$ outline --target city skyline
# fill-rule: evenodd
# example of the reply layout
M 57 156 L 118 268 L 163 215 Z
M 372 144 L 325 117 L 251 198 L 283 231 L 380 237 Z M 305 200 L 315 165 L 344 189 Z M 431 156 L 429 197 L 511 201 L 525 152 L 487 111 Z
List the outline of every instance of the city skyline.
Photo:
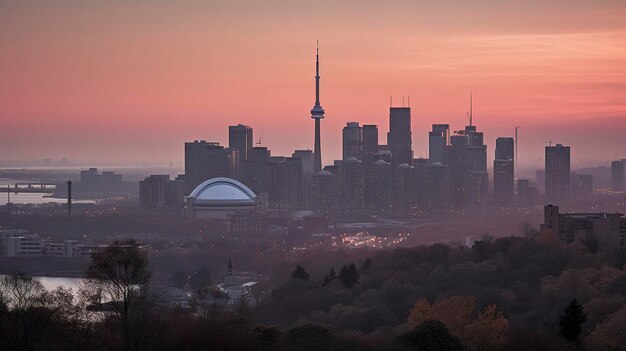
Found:
M 75 162 L 182 163 L 182 142 L 201 138 L 227 145 L 228 126 L 242 123 L 253 127 L 265 146 L 278 155 L 289 155 L 296 149 L 312 148 L 313 132 L 307 117 L 311 99 L 311 52 L 317 38 L 323 51 L 325 120 L 322 135 L 324 165 L 341 158 L 341 132 L 347 121 L 378 125 L 381 134 L 388 132 L 389 95 L 394 95 L 394 106 L 402 106 L 403 95 L 411 98 L 413 152 L 416 157 L 426 157 L 431 124 L 450 124 L 452 130 L 461 130 L 466 125 L 469 93 L 474 92 L 474 122 L 485 134 L 489 163 L 494 159 L 495 138 L 514 136 L 514 126 L 520 125 L 519 168 L 543 165 L 543 149 L 549 141 L 573 146 L 572 168 L 582 164 L 600 165 L 621 156 L 626 143 L 620 131 L 626 127 L 626 102 L 622 99 L 626 78 L 625 24 L 621 23 L 626 5 L 610 2 L 589 5 L 582 1 L 518 6 L 485 1 L 475 5 L 485 12 L 459 18 L 447 8 L 453 1 L 441 5 L 403 4 L 407 13 L 400 12 L 397 4 L 386 9 L 372 3 L 348 17 L 352 3 L 334 6 L 319 4 L 328 29 L 302 30 L 291 19 L 294 12 L 307 25 L 314 19 L 305 9 L 286 6 L 274 14 L 277 2 L 270 2 L 266 10 L 252 3 L 246 6 L 186 4 L 170 15 L 168 5 L 148 6 L 117 3 L 73 7 L 75 16 L 51 10 L 52 6 L 2 3 L 0 40 L 8 50 L 0 60 L 0 73 L 9 78 L 0 83 L 0 114 L 3 118 L 0 146 L 5 151 L 1 161 L 66 157 Z M 98 30 L 98 24 L 115 23 L 114 29 Z M 396 15 L 376 18 L 376 11 L 392 12 Z M 509 21 L 495 20 L 493 14 L 499 12 Z M 441 15 L 441 24 L 427 18 L 433 15 Z M 220 36 L 213 32 L 221 27 L 230 29 Z M 470 5 L 453 3 L 459 12 Z M 360 22 L 379 24 L 377 31 Z M 35 22 L 24 17 L 33 14 L 40 19 Z M 274 25 L 265 22 L 276 14 Z M 158 18 L 160 24 L 145 24 Z

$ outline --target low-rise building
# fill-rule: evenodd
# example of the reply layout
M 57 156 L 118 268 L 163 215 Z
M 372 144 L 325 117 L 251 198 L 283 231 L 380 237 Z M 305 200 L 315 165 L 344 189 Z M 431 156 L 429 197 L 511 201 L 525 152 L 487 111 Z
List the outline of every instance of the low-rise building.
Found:
M 620 213 L 560 213 L 558 206 L 550 205 L 544 206 L 544 224 L 541 225 L 541 231 L 550 230 L 566 243 L 572 243 L 577 241 L 592 240 L 596 240 L 600 246 L 610 247 L 625 248 L 626 228 L 626 217 Z

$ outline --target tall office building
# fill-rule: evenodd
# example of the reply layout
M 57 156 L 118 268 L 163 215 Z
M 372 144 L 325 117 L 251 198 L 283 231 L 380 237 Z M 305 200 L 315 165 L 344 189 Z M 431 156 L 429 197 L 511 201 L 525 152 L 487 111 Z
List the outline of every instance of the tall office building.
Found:
M 514 191 L 514 161 L 511 159 L 496 159 L 494 162 L 493 178 L 494 186 L 494 197 L 497 204 L 502 205 L 511 205 L 512 203 Z
M 324 116 L 324 110 L 320 103 L 320 86 L 319 82 L 320 78 L 319 73 L 319 47 L 316 50 L 316 74 L 315 78 L 316 82 L 316 100 L 314 106 L 311 111 L 311 116 L 315 121 L 315 130 L 314 153 L 314 173 L 318 173 L 322 170 L 321 149 L 321 138 L 320 123 Z
M 362 161 L 366 163 L 371 163 L 376 161 L 376 156 L 379 150 L 378 145 L 378 129 L 377 125 L 363 125 L 362 130 Z
M 251 127 L 241 124 L 234 126 L 229 126 L 229 148 L 238 151 L 240 161 L 241 160 L 247 160 L 249 152 L 253 147 L 253 130 Z
M 339 177 L 327 170 L 323 170 L 313 176 L 311 187 L 312 207 L 322 213 L 329 213 L 335 209 L 336 209 L 340 193 L 340 188 L 338 179 Z
M 616 160 L 611 163 L 611 180 L 612 190 L 618 192 L 624 191 L 624 173 L 625 165 L 623 160 Z
M 356 214 L 361 213 L 364 207 L 364 168 L 362 162 L 354 158 L 350 158 L 341 162 L 341 186 L 342 192 L 341 199 L 342 207 L 348 214 Z
M 514 138 L 510 137 L 498 137 L 496 140 L 495 159 L 502 160 L 514 160 Z
M 377 160 L 368 169 L 367 174 L 365 177 L 366 181 L 363 192 L 364 192 L 364 205 L 370 210 L 378 214 L 387 214 L 390 212 L 392 203 L 393 175 L 393 170 L 391 164 L 383 160 Z
M 498 205 L 511 205 L 512 203 L 514 191 L 514 139 L 509 137 L 500 137 L 496 139 L 496 144 L 494 164 L 494 173 L 493 177 L 494 189 L 494 197 Z
M 302 174 L 303 198 L 302 202 L 303 208 L 311 209 L 312 201 L 312 195 L 311 191 L 314 166 L 314 156 L 312 150 L 306 149 L 308 150 L 295 150 L 292 154 L 292 158 L 300 159 L 302 163 Z
M 283 162 L 278 162 L 276 166 L 276 183 L 277 202 L 281 210 L 292 210 L 301 209 L 303 204 L 303 198 L 304 194 L 303 189 L 302 160 L 298 158 L 285 158 Z
M 348 122 L 344 128 L 342 132 L 343 156 L 343 160 L 352 157 L 362 160 L 363 134 L 363 130 L 358 122 Z
M 410 107 L 390 107 L 389 130 L 387 138 L 387 143 L 392 154 L 392 164 L 395 166 L 404 163 L 411 165 L 413 160 L 413 156 L 411 134 L 411 118 Z
M 304 150 L 295 150 L 292 154 L 292 158 L 296 158 L 301 160 L 303 173 L 305 175 L 312 175 L 314 171 L 314 155 L 311 149 Z
M 446 164 L 446 149 L 449 144 L 450 133 L 449 124 L 432 124 L 432 130 L 429 134 L 429 163 L 437 163 Z
M 239 163 L 237 151 L 221 146 L 216 142 L 208 142 L 204 140 L 197 141 L 185 143 L 185 187 L 188 195 L 197 186 L 206 180 L 216 177 L 227 177 L 234 178 L 238 177 Z
M 545 189 L 546 199 L 548 202 L 561 203 L 568 201 L 570 196 L 570 147 L 558 144 L 555 146 L 546 146 L 545 151 Z

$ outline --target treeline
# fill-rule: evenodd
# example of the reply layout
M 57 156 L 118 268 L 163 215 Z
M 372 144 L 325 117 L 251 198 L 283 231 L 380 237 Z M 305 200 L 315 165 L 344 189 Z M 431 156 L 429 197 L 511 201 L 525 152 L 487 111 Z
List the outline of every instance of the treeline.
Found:
M 623 350 L 626 343 L 626 276 L 623 269 L 626 259 L 624 251 L 597 251 L 583 245 L 563 245 L 552 236 L 539 235 L 525 238 L 484 239 L 470 248 L 460 245 L 436 245 L 380 252 L 353 263 L 354 255 L 336 254 L 349 261 L 339 265 L 326 260 L 304 261 L 293 266 L 280 285 L 255 310 L 243 306 L 234 314 L 192 303 L 189 308 L 171 307 L 150 293 L 149 282 L 151 278 L 146 253 L 133 241 L 117 242 L 91 259 L 85 283 L 77 294 L 61 289 L 50 292 L 28 276 L 16 274 L 0 277 L 0 345 L 2 350 L 380 350 L 551 350 L 575 349 L 596 350 Z
M 618 250 L 600 250 L 584 243 L 565 245 L 549 234 L 530 233 L 528 237 L 487 238 L 476 242 L 471 248 L 458 244 L 443 244 L 378 252 L 359 262 L 346 262 L 341 271 L 351 266 L 358 266 L 358 272 L 347 275 L 359 279 L 356 283 L 335 278 L 337 267 L 329 267 L 326 259 L 303 259 L 292 277 L 274 289 L 272 299 L 267 300 L 255 311 L 257 322 L 285 326 L 305 324 L 327 325 L 339 332 L 357 332 L 381 338 L 400 335 L 426 321 L 435 320 L 442 322 L 466 349 L 557 350 L 572 344 L 592 350 L 621 350 L 626 344 L 626 333 L 619 331 L 619 325 L 626 325 L 626 252 Z M 560 322 L 567 308 L 575 300 L 585 317 L 574 337 L 566 337 Z M 484 344 L 493 343 L 494 347 L 484 348 L 476 346 L 477 340 Z M 416 317 L 416 311 L 421 311 L 422 317 Z M 310 272 L 327 272 L 314 275 Z

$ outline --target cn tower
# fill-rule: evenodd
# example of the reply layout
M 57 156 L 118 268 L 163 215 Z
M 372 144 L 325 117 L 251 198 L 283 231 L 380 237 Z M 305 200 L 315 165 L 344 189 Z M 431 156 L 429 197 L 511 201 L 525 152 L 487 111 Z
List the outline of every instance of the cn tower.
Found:
M 320 103 L 319 95 L 320 87 L 319 82 L 320 78 L 319 73 L 319 46 L 317 43 L 316 54 L 316 74 L 315 78 L 316 82 L 316 97 L 315 104 L 311 111 L 311 116 L 315 121 L 315 134 L 314 157 L 314 172 L 317 173 L 322 170 L 321 151 L 320 121 L 324 118 L 324 110 Z

